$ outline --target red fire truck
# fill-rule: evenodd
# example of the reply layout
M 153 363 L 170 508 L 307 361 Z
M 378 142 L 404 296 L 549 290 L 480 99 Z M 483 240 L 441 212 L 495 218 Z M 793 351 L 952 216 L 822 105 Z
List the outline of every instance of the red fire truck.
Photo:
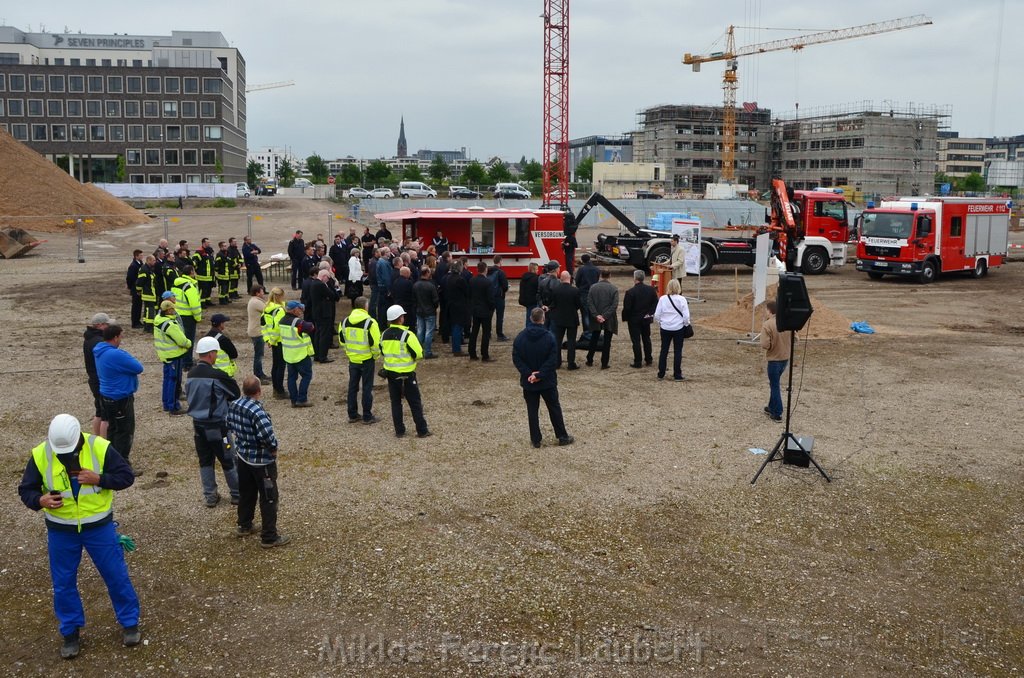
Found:
M 469 265 L 473 266 L 480 261 L 490 262 L 495 254 L 503 256 L 502 266 L 509 278 L 519 278 L 526 270 L 531 261 L 542 266 L 553 259 L 564 265 L 564 257 L 561 246 L 568 224 L 571 232 L 575 232 L 575 218 L 557 209 L 508 209 L 473 206 L 468 208 L 412 209 L 376 214 L 377 220 L 401 224 L 402 238 L 420 239 L 425 248 L 439 230 L 449 241 L 453 255 L 465 256 Z
M 935 197 L 903 197 L 881 202 L 881 206 L 864 210 L 857 251 L 856 270 L 865 271 L 874 280 L 887 275 L 916 276 L 921 283 L 931 283 L 939 273 L 968 272 L 977 278 L 984 277 L 990 268 L 1000 266 L 1007 252 L 1010 204 L 1004 199 Z

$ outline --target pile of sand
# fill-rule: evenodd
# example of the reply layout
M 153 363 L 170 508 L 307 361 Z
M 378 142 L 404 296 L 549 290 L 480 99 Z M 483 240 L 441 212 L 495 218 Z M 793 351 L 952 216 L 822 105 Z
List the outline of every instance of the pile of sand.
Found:
M 64 220 L 81 216 L 92 219 L 92 223 L 84 225 L 85 231 L 94 232 L 148 222 L 149 217 L 102 190 L 91 185 L 80 183 L 56 165 L 4 132 L 0 131 L 0 204 L 0 226 L 12 226 L 30 231 L 57 232 L 74 230 L 78 226 L 66 224 Z
M 813 313 L 805 330 L 810 338 L 823 339 L 839 338 L 852 334 L 850 327 L 852 321 L 811 296 Z M 713 329 L 732 331 L 743 333 L 749 332 L 751 328 L 751 308 L 753 304 L 753 293 L 749 293 L 734 305 L 722 313 L 699 321 L 699 325 Z M 757 331 L 766 317 L 763 302 L 755 310 L 754 315 Z M 766 299 L 775 299 L 777 294 L 777 285 L 770 285 L 766 291 Z

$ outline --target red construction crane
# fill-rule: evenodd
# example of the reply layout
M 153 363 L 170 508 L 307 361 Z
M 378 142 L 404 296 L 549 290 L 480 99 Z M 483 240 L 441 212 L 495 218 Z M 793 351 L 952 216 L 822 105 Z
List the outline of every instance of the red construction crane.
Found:
M 544 13 L 544 104 L 542 176 L 542 206 L 568 210 L 569 170 L 569 0 L 545 0 Z

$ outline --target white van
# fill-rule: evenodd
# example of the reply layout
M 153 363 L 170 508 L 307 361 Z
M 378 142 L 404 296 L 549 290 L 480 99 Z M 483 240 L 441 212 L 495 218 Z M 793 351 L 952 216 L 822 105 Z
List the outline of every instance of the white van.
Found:
M 531 194 L 527 189 L 516 183 L 498 183 L 495 188 L 494 193 L 494 198 L 517 199 L 531 199 Z
M 398 192 L 401 198 L 420 197 L 437 198 L 437 192 L 428 185 L 422 182 L 414 181 L 403 181 L 399 183 Z

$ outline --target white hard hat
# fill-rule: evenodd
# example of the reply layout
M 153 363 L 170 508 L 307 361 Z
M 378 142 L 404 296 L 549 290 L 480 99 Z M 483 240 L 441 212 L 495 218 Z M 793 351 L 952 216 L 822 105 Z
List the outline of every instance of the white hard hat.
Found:
M 210 352 L 219 351 L 220 349 L 220 345 L 216 338 L 211 336 L 207 336 L 199 339 L 196 345 L 195 354 L 202 355 Z
M 397 304 L 389 307 L 387 311 L 387 319 L 390 323 L 405 315 L 405 311 L 402 306 Z
M 52 419 L 48 431 L 48 441 L 55 454 L 66 454 L 74 451 L 81 437 L 81 428 L 80 423 L 74 416 L 67 414 L 59 414 Z

